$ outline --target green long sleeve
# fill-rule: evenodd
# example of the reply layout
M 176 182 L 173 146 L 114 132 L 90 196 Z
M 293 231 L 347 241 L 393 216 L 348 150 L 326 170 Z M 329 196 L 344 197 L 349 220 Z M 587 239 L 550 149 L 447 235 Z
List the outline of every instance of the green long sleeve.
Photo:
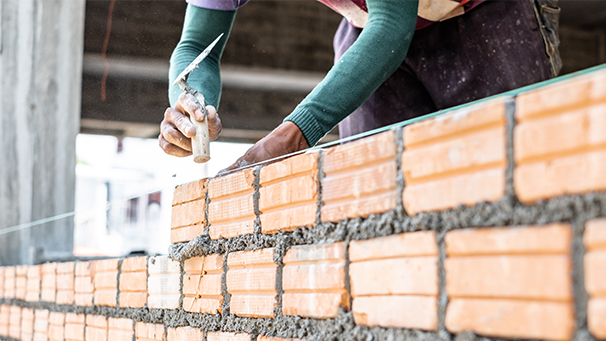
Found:
M 236 15 L 236 11 L 221 11 L 201 8 L 188 4 L 181 38 L 170 59 L 169 80 L 169 98 L 171 106 L 174 106 L 181 92 L 180 88 L 172 84 L 179 74 L 212 42 L 221 34 L 225 34 L 204 61 L 200 64 L 198 69 L 191 72 L 188 79 L 188 84 L 200 92 L 205 96 L 206 104 L 218 107 L 221 94 L 221 80 L 219 67 L 220 61 Z
M 405 58 L 416 27 L 418 6 L 418 0 L 367 0 L 369 19 L 367 24 L 356 41 L 333 67 L 322 81 L 297 107 L 285 120 L 294 122 L 302 131 L 310 146 L 315 145 L 318 141 L 341 121 L 363 104 L 378 88 L 401 64 Z

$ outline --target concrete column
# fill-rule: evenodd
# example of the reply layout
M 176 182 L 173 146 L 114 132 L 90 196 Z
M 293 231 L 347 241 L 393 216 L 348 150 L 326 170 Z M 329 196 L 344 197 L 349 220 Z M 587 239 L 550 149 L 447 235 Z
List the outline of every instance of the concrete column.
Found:
M 0 265 L 29 264 L 51 257 L 64 257 L 72 254 L 73 246 L 73 217 L 2 235 L 1 229 L 73 211 L 75 194 L 75 139 L 79 129 L 85 0 L 0 0 L 0 250 Z

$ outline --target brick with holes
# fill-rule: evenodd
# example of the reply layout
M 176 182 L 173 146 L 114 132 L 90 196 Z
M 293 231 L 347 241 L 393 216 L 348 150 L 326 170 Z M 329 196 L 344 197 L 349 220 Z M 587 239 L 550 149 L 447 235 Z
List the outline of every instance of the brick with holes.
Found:
M 57 283 L 56 304 L 64 304 L 66 305 L 73 304 L 75 299 L 75 278 L 74 274 L 75 268 L 75 262 L 68 262 L 66 263 L 61 263 L 57 264 Z
M 147 290 L 147 257 L 133 257 L 122 260 L 119 287 L 120 293 L 119 298 L 120 308 L 143 308 L 147 303 L 147 299 L 148 295 Z
M 216 314 L 222 312 L 223 297 L 222 295 L 223 255 L 214 254 L 203 257 L 194 257 L 184 262 L 183 291 L 183 309 L 190 312 Z
M 226 238 L 230 238 L 242 235 L 251 234 L 254 232 L 256 217 L 254 207 L 254 189 L 253 185 L 255 177 L 252 169 L 247 169 L 229 175 L 209 180 L 208 185 L 208 194 L 210 201 L 208 212 L 209 228 L 209 234 L 212 239 Z
M 141 322 L 137 322 L 135 326 L 135 335 L 136 341 L 166 341 L 166 336 L 165 329 L 164 325 L 160 324 L 154 324 Z
M 227 289 L 231 296 L 230 312 L 238 316 L 247 317 L 273 317 L 275 308 L 277 304 L 277 292 L 276 287 L 277 265 L 273 260 L 274 254 L 274 248 L 260 250 L 229 253 L 227 261 L 229 269 L 226 275 Z
M 446 290 L 450 299 L 446 315 L 446 327 L 453 333 L 472 331 L 482 335 L 509 338 L 565 340 L 571 337 L 575 327 L 571 273 L 572 267 L 571 255 L 572 237 L 572 228 L 564 223 L 544 226 L 529 226 L 471 229 L 451 231 L 445 237 L 447 258 L 445 262 L 446 278 Z M 495 317 L 487 319 L 486 315 Z
M 155 257 L 150 257 L 148 261 L 148 291 L 149 295 L 148 300 L 148 307 L 160 309 L 175 309 L 179 308 L 180 294 L 181 269 L 179 263 L 171 260 L 166 256 L 157 256 Z
M 85 314 L 66 313 L 65 318 L 65 326 L 64 333 L 66 341 L 85 341 Z
M 57 263 L 46 263 L 41 266 L 41 293 L 40 297 L 42 301 L 55 303 L 57 295 L 57 277 L 56 273 L 57 267 Z
M 29 302 L 36 302 L 40 301 L 41 287 L 41 266 L 29 266 L 27 272 L 27 276 L 26 295 L 25 300 Z
M 345 244 L 342 242 L 334 244 L 295 246 L 288 250 L 283 260 L 284 265 L 283 272 L 283 292 L 282 312 L 286 315 L 296 315 L 304 317 L 321 318 L 336 317 L 340 308 L 349 309 L 349 296 L 346 289 L 345 262 L 346 264 Z
M 94 304 L 98 306 L 109 306 L 114 307 L 117 305 L 118 289 L 118 273 L 119 259 L 107 259 L 94 262 Z

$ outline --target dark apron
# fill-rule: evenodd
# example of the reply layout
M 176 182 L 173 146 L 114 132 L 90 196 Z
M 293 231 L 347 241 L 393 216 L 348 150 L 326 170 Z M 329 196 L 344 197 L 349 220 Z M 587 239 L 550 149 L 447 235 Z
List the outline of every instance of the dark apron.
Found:
M 473 101 L 545 80 L 557 74 L 561 66 L 558 51 L 557 27 L 559 11 L 556 0 L 511 0 L 505 1 L 487 1 L 464 15 L 444 21 L 416 31 L 405 61 L 379 88 L 368 101 L 339 124 L 340 134 L 342 138 Z M 362 30 L 352 26 L 347 20 L 343 20 L 334 38 L 335 60 L 339 59 L 356 40 Z

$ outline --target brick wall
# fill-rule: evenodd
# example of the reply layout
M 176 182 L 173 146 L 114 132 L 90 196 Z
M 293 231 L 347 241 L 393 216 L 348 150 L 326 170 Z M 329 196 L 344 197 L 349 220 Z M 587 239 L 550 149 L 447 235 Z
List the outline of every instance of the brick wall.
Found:
M 356 141 L 303 154 L 268 165 L 178 186 L 174 196 L 170 255 L 0 268 L 0 340 L 233 340 L 262 341 L 285 340 L 475 340 L 530 339 L 553 340 L 606 340 L 606 141 L 606 71 L 597 71 L 513 96 L 504 95 Z

